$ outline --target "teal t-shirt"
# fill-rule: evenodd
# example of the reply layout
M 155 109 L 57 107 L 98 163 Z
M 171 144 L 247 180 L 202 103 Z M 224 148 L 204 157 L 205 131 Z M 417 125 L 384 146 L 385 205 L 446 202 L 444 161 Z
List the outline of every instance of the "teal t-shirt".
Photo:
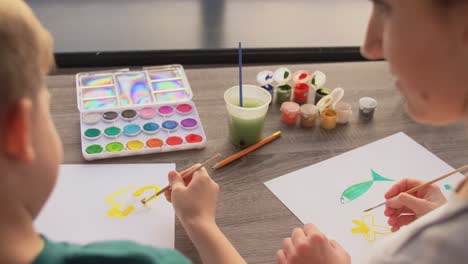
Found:
M 85 245 L 79 245 L 67 243 L 55 243 L 44 238 L 45 245 L 39 256 L 34 260 L 33 264 L 108 264 L 106 263 L 118 264 L 187 264 L 191 263 L 188 259 L 183 256 L 177 251 L 168 249 L 161 249 L 142 245 L 128 241 L 117 241 L 96 243 Z

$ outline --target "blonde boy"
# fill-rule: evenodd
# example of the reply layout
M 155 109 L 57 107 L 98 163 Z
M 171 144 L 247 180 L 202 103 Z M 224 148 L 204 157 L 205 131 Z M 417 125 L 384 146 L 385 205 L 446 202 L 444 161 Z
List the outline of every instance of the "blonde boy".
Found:
M 49 94 L 46 88 L 47 74 L 54 65 L 51 36 L 41 25 L 27 5 L 22 0 L 0 0 L 0 196 L 1 205 L 0 218 L 0 263 L 33 263 L 37 264 L 84 263 L 190 263 L 187 259 L 175 251 L 142 246 L 132 242 L 118 241 L 98 243 L 84 246 L 52 242 L 43 237 L 34 230 L 33 223 L 53 189 L 62 155 L 62 146 L 50 116 L 49 107 Z M 173 202 L 176 214 L 197 248 L 203 261 L 207 263 L 245 263 L 218 228 L 215 222 L 216 199 L 219 188 L 203 169 L 194 174 L 193 180 L 186 186 L 177 172 L 170 172 L 169 177 L 173 193 L 166 193 L 167 199 Z

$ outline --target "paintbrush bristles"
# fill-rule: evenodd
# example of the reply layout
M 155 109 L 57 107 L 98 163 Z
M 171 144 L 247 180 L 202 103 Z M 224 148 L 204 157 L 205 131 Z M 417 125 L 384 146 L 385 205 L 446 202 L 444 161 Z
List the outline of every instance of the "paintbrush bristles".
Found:
M 447 178 L 457 173 L 459 173 L 467 169 L 468 169 L 468 164 L 467 164 L 449 173 L 437 178 L 425 183 L 415 187 L 407 191 L 406 192 L 406 193 L 411 194 L 420 190 L 426 187 L 439 181 Z M 384 202 L 380 204 L 370 208 L 369 208 L 363 211 L 365 212 L 368 212 L 382 206 L 386 204 L 386 202 Z
M 218 153 L 212 157 L 201 164 L 200 164 L 196 166 L 192 166 L 189 168 L 183 171 L 181 174 L 182 179 L 189 177 L 194 173 L 204 167 L 208 165 L 218 158 L 222 155 Z M 170 189 L 170 185 L 168 185 L 157 193 L 149 197 L 142 199 L 141 202 L 144 205 L 150 201 L 154 199 L 163 193 Z

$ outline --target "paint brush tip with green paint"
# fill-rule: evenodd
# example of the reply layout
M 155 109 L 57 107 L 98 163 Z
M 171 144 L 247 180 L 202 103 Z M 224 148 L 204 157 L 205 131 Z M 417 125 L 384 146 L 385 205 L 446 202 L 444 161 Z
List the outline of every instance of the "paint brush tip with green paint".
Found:
M 350 202 L 355 200 L 365 194 L 373 186 L 374 182 L 384 182 L 395 181 L 392 179 L 386 178 L 380 175 L 372 169 L 371 170 L 372 180 L 367 181 L 356 184 L 349 187 L 343 192 L 340 198 L 340 203 L 342 204 L 346 204 Z

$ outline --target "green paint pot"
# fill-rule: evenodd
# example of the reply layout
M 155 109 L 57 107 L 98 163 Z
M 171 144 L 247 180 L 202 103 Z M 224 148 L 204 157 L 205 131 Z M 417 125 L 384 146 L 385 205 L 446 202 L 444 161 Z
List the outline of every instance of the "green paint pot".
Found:
M 98 139 L 101 135 L 101 131 L 99 129 L 93 128 L 89 128 L 91 129 L 87 129 L 84 133 L 84 136 L 88 139 L 93 140 Z
M 104 134 L 108 137 L 114 138 L 119 136 L 121 133 L 121 129 L 117 127 L 109 127 L 104 130 Z
M 92 154 L 97 154 L 102 153 L 104 149 L 102 149 L 104 148 L 100 145 L 95 144 L 97 145 L 92 145 L 87 147 L 85 151 L 87 152 L 85 153 Z
M 124 145 L 122 143 L 118 142 L 111 142 L 113 143 L 109 143 L 106 147 L 106 150 L 109 152 L 120 152 L 124 149 Z

